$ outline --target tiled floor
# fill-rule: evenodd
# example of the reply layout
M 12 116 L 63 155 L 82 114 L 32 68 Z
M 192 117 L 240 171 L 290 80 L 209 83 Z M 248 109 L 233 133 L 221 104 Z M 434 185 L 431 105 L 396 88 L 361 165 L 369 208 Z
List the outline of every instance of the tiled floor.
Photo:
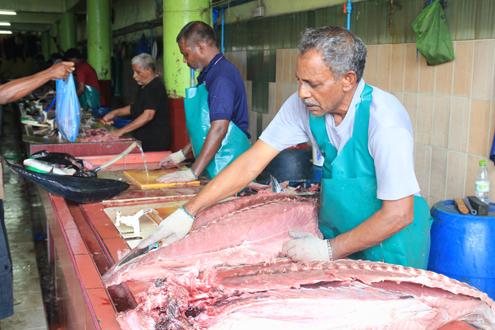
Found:
M 4 169 L 5 211 L 5 220 L 12 258 L 14 281 L 14 316 L 0 320 L 0 330 L 19 330 L 48 329 L 43 304 L 38 268 L 36 262 L 35 246 L 33 240 L 31 216 L 31 207 L 26 185 L 18 176 Z M 3 118 L 4 122 L 3 129 L 3 134 L 0 140 L 0 154 L 10 160 L 18 161 L 22 154 L 21 143 L 13 114 L 4 108 Z

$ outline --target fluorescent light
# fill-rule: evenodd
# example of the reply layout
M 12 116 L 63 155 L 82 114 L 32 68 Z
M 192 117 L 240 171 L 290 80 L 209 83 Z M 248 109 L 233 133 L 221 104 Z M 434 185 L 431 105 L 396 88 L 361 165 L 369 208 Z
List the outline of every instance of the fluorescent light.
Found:
M 5 10 L 0 10 L 0 15 L 16 15 L 16 12 L 15 11 Z
M 0 34 L 12 34 L 12 31 L 8 30 L 0 30 Z
M 0 26 L 11 26 L 11 23 L 9 22 L 0 22 Z

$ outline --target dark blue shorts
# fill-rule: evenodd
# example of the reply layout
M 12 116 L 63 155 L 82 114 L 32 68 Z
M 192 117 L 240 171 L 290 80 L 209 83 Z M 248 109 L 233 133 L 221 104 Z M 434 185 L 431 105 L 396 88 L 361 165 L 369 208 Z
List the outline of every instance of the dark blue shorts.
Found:
M 6 229 L 4 219 L 4 214 L 3 201 L 0 199 L 0 319 L 8 317 L 13 314 L 13 287 L 12 266 L 6 233 Z

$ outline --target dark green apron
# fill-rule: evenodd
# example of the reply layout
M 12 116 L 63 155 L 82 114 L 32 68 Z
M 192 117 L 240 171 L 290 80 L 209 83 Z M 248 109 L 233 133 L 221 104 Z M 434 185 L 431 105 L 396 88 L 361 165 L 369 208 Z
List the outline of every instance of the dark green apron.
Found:
M 380 209 L 382 205 L 382 201 L 376 198 L 377 186 L 374 162 L 368 150 L 368 132 L 372 94 L 372 89 L 369 85 L 365 85 L 360 102 L 356 107 L 355 121 L 352 136 L 339 154 L 334 146 L 330 143 L 326 128 L 324 116 L 318 117 L 310 115 L 310 128 L 325 159 L 321 187 L 319 226 L 325 238 L 329 239 L 351 230 L 365 221 Z M 414 196 L 414 222 L 378 245 L 352 255 L 350 258 L 384 262 L 419 268 L 426 268 L 429 254 L 431 217 L 427 203 L 421 196 Z
M 184 101 L 185 107 L 185 111 L 186 127 L 188 132 L 194 155 L 197 157 L 199 155 L 211 125 L 210 121 L 208 99 L 208 92 L 204 83 L 198 86 L 186 89 L 186 97 Z M 213 178 L 250 147 L 250 142 L 245 133 L 231 121 L 229 124 L 228 130 L 217 152 L 206 168 L 209 177 Z
M 89 110 L 87 109 L 95 110 L 93 109 L 98 109 L 100 106 L 100 94 L 97 89 L 88 85 L 85 85 L 84 91 L 79 97 L 80 106 L 84 109 Z

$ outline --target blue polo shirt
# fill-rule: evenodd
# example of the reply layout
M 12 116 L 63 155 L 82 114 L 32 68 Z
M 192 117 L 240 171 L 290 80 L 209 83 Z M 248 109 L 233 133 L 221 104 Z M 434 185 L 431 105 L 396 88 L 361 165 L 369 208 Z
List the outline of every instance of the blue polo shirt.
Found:
M 228 120 L 234 123 L 250 137 L 248 131 L 248 112 L 246 92 L 241 76 L 237 68 L 231 62 L 226 59 L 222 53 L 218 53 L 202 71 L 198 77 L 198 85 L 204 82 L 208 93 L 208 101 L 210 117 L 210 121 L 221 120 Z

